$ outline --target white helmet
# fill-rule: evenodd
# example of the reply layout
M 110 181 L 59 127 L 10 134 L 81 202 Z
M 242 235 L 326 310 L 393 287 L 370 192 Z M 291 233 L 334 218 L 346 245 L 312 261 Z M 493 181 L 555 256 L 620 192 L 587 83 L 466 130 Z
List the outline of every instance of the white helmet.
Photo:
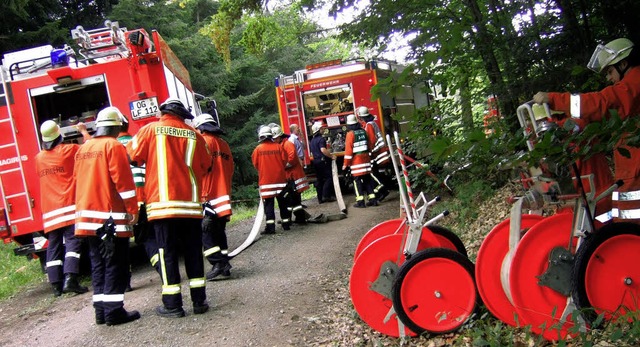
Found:
M 61 137 L 60 128 L 57 123 L 52 120 L 47 120 L 41 125 L 40 130 L 42 137 L 43 142 L 48 142 L 56 140 L 60 135 Z
M 277 138 L 283 135 L 284 135 L 284 133 L 282 129 L 279 125 L 275 124 L 270 124 L 270 127 L 272 135 L 273 138 Z
M 322 126 L 322 122 L 317 121 L 315 122 L 314 122 L 311 128 L 312 132 L 312 134 L 315 134 L 321 130 Z
M 121 120 L 124 116 L 117 107 L 110 106 L 101 110 L 97 115 L 95 125 L 96 123 L 96 127 L 119 126 L 123 125 Z
M 272 137 L 272 132 L 270 127 L 268 126 L 262 125 L 258 130 L 258 140 L 261 142 Z
M 361 118 L 364 117 L 366 117 L 370 115 L 368 107 L 364 106 L 359 106 L 357 110 L 357 116 Z
M 358 122 L 355 115 L 353 114 L 349 114 L 347 117 L 346 124 L 348 125 L 352 125 L 358 123 Z
M 202 113 L 202 114 L 196 117 L 195 118 L 192 122 L 194 127 L 197 128 L 203 124 L 208 123 L 212 123 L 215 125 L 217 124 L 211 115 L 207 113 Z

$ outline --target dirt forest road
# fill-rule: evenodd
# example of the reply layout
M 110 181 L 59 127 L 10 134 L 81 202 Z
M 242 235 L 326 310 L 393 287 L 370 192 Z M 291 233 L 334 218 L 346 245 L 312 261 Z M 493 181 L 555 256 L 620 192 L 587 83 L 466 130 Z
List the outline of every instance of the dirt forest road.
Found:
M 353 259 L 353 253 L 360 238 L 373 226 L 384 220 L 399 218 L 398 192 L 393 192 L 380 206 L 363 209 L 349 208 L 349 218 L 324 224 L 295 225 L 289 232 L 277 227 L 277 234 L 261 236 L 256 243 L 233 259 L 232 279 L 207 283 L 207 296 L 212 309 L 203 315 L 193 315 L 184 272 L 182 289 L 187 317 L 177 319 L 162 318 L 155 314 L 155 307 L 160 304 L 160 278 L 146 263 L 135 268 L 132 281 L 134 290 L 125 294 L 125 309 L 140 311 L 142 318 L 129 324 L 111 327 L 95 325 L 90 292 L 82 295 L 53 298 L 48 283 L 43 283 L 0 304 L 0 346 L 197 346 L 339 346 L 352 344 L 336 341 L 341 332 L 332 331 L 333 314 L 348 309 L 349 303 L 344 294 L 348 292 L 348 275 Z M 242 242 L 250 229 L 252 220 L 228 229 L 231 250 Z M 318 205 L 314 199 L 304 202 L 313 216 L 321 212 L 335 213 L 338 209 L 336 203 Z M 354 196 L 346 196 L 350 207 Z M 336 293 L 341 293 L 342 298 L 335 299 Z

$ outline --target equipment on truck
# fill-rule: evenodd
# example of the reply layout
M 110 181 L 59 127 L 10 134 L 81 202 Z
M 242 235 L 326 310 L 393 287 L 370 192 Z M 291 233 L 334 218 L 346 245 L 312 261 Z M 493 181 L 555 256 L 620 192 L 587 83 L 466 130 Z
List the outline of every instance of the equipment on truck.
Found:
M 408 122 L 404 118 L 411 115 L 415 109 L 429 105 L 428 95 L 419 90 L 424 86 L 405 86 L 393 96 L 383 93 L 378 99 L 372 100 L 371 88 L 378 84 L 379 80 L 387 78 L 402 71 L 405 67 L 389 61 L 356 59 L 348 61 L 336 60 L 309 65 L 305 69 L 296 71 L 290 76 L 281 75 L 275 79 L 276 95 L 282 128 L 286 130 L 293 124 L 299 125 L 302 133 L 301 140 L 305 146 L 305 165 L 311 169 L 311 155 L 308 144 L 313 133 L 312 126 L 316 121 L 326 126 L 325 135 L 334 153 L 341 159 L 344 149 L 347 115 L 353 115 L 358 107 L 366 106 L 384 135 L 396 131 L 402 132 L 407 130 L 404 125 Z
M 0 183 L 2 202 L 0 206 L 0 237 L 6 242 L 15 242 L 21 246 L 15 249 L 15 254 L 31 256 L 44 254 L 46 248 L 41 211 L 39 179 L 35 167 L 34 157 L 41 149 L 40 126 L 50 119 L 58 124 L 65 142 L 82 143 L 83 139 L 75 126 L 82 121 L 90 133 L 96 132 L 97 113 L 105 107 L 114 106 L 123 112 L 129 124 L 129 132 L 135 134 L 139 128 L 153 121 L 160 113 L 161 103 L 170 97 L 179 99 L 195 116 L 201 113 L 198 101 L 203 97 L 194 93 L 188 72 L 157 31 L 149 33 L 143 29 L 129 30 L 119 27 L 118 22 L 106 20 L 103 28 L 85 30 L 81 25 L 70 31 L 77 44 L 77 51 L 66 45 L 56 50 L 50 45 L 4 54 L 0 71 L 1 86 L 0 92 Z

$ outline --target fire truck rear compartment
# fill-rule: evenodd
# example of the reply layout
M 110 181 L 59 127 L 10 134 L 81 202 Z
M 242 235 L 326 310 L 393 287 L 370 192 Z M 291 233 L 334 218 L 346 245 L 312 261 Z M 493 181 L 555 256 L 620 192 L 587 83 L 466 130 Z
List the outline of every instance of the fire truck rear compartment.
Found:
M 106 106 L 110 105 L 109 97 L 106 84 L 103 77 L 99 76 L 90 81 L 98 83 L 88 83 L 85 81 L 81 81 L 61 87 L 55 85 L 45 89 L 41 88 L 31 91 L 34 113 L 39 125 L 48 120 L 52 120 L 59 124 L 66 142 L 77 142 L 82 137 L 75 127 L 80 121 L 86 125 L 89 132 L 95 131 L 95 118 L 98 111 Z

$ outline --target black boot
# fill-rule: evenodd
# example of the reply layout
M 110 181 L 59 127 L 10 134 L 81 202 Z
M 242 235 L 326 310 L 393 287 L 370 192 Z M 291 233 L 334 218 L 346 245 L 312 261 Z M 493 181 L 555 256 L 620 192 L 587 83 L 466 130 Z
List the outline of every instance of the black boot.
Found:
M 63 291 L 62 282 L 54 282 L 56 283 L 51 283 L 54 297 L 58 297 L 62 295 L 62 289 Z
M 206 280 L 211 281 L 221 279 L 227 279 L 231 276 L 230 271 L 232 267 L 228 261 L 223 262 L 217 262 L 212 268 L 206 275 Z
M 82 294 L 88 292 L 88 288 L 80 285 L 77 279 L 77 274 L 70 273 L 66 273 L 65 276 L 64 284 L 62 290 L 63 293 L 71 293 Z
M 113 313 L 106 317 L 106 325 L 109 326 L 124 324 L 138 319 L 140 318 L 140 313 L 136 310 L 128 312 L 123 308 L 117 311 L 117 313 Z
M 101 302 L 96 302 L 95 304 L 94 302 L 95 320 L 96 324 L 99 325 L 105 324 L 106 322 L 105 320 L 104 309 Z

